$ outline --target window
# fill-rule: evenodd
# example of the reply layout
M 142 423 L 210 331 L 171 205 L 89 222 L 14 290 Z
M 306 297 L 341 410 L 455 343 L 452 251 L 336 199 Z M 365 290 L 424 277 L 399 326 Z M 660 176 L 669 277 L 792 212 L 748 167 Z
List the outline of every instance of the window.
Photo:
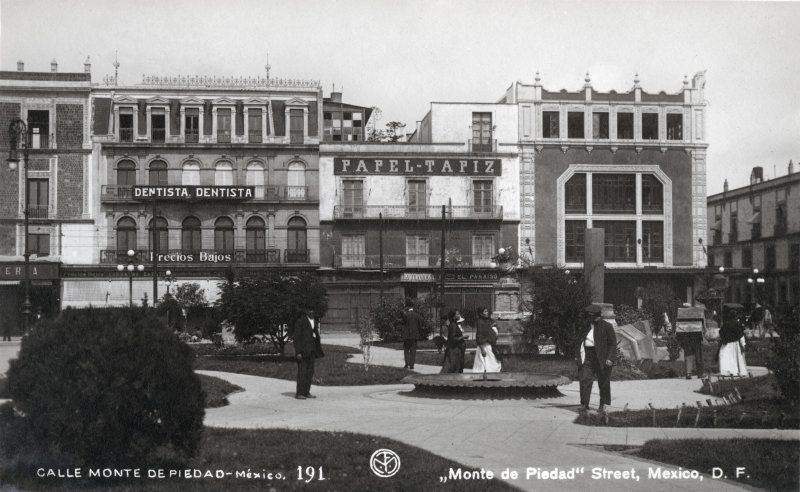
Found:
M 582 173 L 574 174 L 565 185 L 565 209 L 566 213 L 586 213 L 586 198 L 587 194 L 586 181 L 586 174 Z
M 671 113 L 666 115 L 667 131 L 667 140 L 683 140 L 683 134 L 682 130 L 683 124 L 683 115 L 678 113 Z
M 161 253 L 165 252 L 169 250 L 169 234 L 167 221 L 162 217 L 156 217 L 155 222 L 151 220 L 148 226 L 148 245 L 151 250 L 156 250 L 154 246 L 154 233 L 157 234 L 157 250 Z
M 658 113 L 642 113 L 642 139 L 647 140 L 658 140 L 658 130 L 659 132 L 658 123 Z
M 748 221 L 751 225 L 751 239 L 760 239 L 762 230 L 761 227 L 761 195 L 757 195 L 752 197 L 753 215 L 749 221 Z
M 800 243 L 794 243 L 790 245 L 789 263 L 790 267 L 790 271 L 797 273 L 800 269 Z M 800 294 L 800 290 L 795 290 L 795 294 Z
M 264 187 L 265 179 L 264 166 L 260 163 L 256 162 L 252 162 L 247 165 L 246 172 L 246 186 L 255 186 L 255 198 L 263 198 L 265 193 Z
M 28 110 L 28 147 L 32 149 L 45 149 L 50 148 L 50 135 L 49 110 Z
M 49 256 L 50 252 L 50 235 L 46 233 L 32 233 L 28 235 L 28 252 L 40 257 Z
M 119 138 L 121 142 L 133 142 L 134 138 L 134 127 L 133 108 L 120 108 L 119 113 Z
M 200 175 L 199 166 L 197 162 L 191 161 L 193 162 L 188 162 L 183 165 L 182 174 L 182 184 L 186 186 L 200 185 Z
M 118 255 L 123 255 L 127 256 L 127 250 L 137 250 L 137 225 L 135 219 L 128 217 L 122 217 L 117 224 L 117 236 L 116 247 Z
M 221 162 L 217 164 L 215 170 L 215 186 L 233 186 L 233 170 L 232 165 L 228 162 Z
M 168 185 L 168 168 L 166 162 L 162 161 L 153 161 L 149 167 L 149 186 L 164 186 Z
M 408 216 L 412 217 L 425 217 L 427 213 L 427 200 L 426 181 L 422 180 L 409 180 L 407 184 L 408 193 L 407 191 Z
M 642 221 L 642 258 L 644 262 L 663 262 L 663 222 L 659 221 Z
M 593 221 L 593 228 L 602 228 L 605 232 L 605 251 L 606 261 L 613 262 L 632 262 L 636 260 L 636 221 Z
M 136 171 L 135 164 L 129 160 L 124 160 L 119 163 L 117 167 L 117 197 L 130 197 L 132 194 L 132 186 L 136 185 Z
M 660 181 L 653 175 L 643 174 L 642 177 L 642 213 L 663 213 L 663 187 Z
M 746 248 L 742 250 L 742 268 L 753 268 L 753 253 L 751 248 Z
M 584 138 L 584 112 L 568 112 L 568 119 L 567 123 L 568 131 L 568 138 L 580 139 Z
M 187 108 L 185 111 L 185 143 L 199 143 L 199 108 Z
M 231 143 L 231 109 L 227 108 L 221 108 L 217 110 L 217 143 Z
M 592 197 L 593 213 L 636 213 L 636 199 L 635 174 L 613 174 L 595 173 L 592 177 Z
M 248 110 L 248 143 L 262 143 L 262 110 L 258 108 L 252 108 Z
M 302 200 L 306 198 L 307 194 L 307 190 L 305 178 L 305 164 L 298 162 L 294 162 L 288 165 L 287 184 L 287 198 L 293 200 Z
M 621 112 L 617 114 L 617 139 L 634 139 L 634 114 L 630 112 Z
M 567 262 L 583 262 L 585 258 L 584 250 L 585 240 L 586 221 L 581 221 L 569 220 L 565 222 L 565 258 Z
M 776 269 L 776 249 L 774 245 L 770 245 L 765 247 L 765 267 L 768 271 Z
M 358 217 L 362 216 L 364 211 L 363 196 L 363 182 L 359 180 L 343 180 L 342 207 L 343 217 Z
M 265 223 L 263 219 L 259 217 L 251 217 L 246 224 L 246 261 L 262 263 L 266 262 L 266 234 Z
M 341 267 L 365 267 L 365 239 L 364 235 L 343 235 L 341 239 Z
M 166 121 L 165 114 L 163 109 L 153 109 L 151 113 L 151 141 L 155 143 L 161 143 L 165 142 L 166 128 Z
M 215 249 L 217 253 L 231 253 L 234 249 L 234 221 L 227 217 L 221 217 L 216 220 L 214 233 L 215 237 Z
M 29 217 L 34 218 L 47 218 L 49 206 L 49 179 L 29 179 L 28 184 L 27 205 Z
M 781 236 L 787 233 L 786 196 L 786 189 L 779 189 L 776 194 L 775 222 L 773 236 Z
M 730 251 L 725 251 L 723 255 L 723 264 L 722 266 L 726 268 L 731 268 L 732 266 L 732 252 Z
M 729 235 L 728 242 L 738 242 L 738 202 L 734 201 L 730 203 Z
M 304 110 L 300 109 L 290 109 L 290 143 L 295 144 L 302 144 L 304 141 Z
M 181 241 L 182 253 L 198 252 L 202 249 L 201 236 L 201 221 L 195 217 L 188 217 L 182 222 Z
M 493 152 L 492 113 L 472 112 L 472 150 L 476 152 Z
M 309 263 L 309 252 L 307 248 L 307 239 L 306 222 L 300 217 L 293 217 L 288 221 L 287 228 L 287 242 L 286 263 Z
M 426 236 L 406 236 L 406 267 L 428 267 L 429 243 L 429 238 Z
M 593 137 L 595 139 L 609 139 L 609 112 L 595 112 L 592 114 L 593 118 L 593 127 L 592 125 Z
M 715 205 L 714 210 L 714 222 L 711 227 L 713 231 L 713 244 L 718 245 L 722 244 L 722 205 Z
M 493 210 L 493 195 L 492 191 L 493 185 L 492 181 L 484 180 L 478 180 L 473 182 L 473 212 L 479 214 L 491 214 Z
M 482 267 L 486 268 L 490 267 L 491 259 L 494 255 L 494 235 L 482 234 L 480 235 L 474 235 L 472 239 L 472 263 L 473 267 Z
M 559 112 L 555 111 L 543 111 L 543 123 L 542 127 L 543 131 L 543 138 L 559 138 Z

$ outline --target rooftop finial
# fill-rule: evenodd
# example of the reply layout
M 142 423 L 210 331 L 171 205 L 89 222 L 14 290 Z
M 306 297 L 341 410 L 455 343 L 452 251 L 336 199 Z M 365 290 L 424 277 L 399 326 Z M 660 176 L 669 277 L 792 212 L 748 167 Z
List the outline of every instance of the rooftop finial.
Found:
M 91 65 L 90 56 L 87 56 L 86 60 L 84 63 L 84 70 L 86 73 L 90 73 L 91 71 Z
M 636 87 L 640 87 L 640 80 L 638 72 L 635 74 L 634 81 L 634 86 Z
M 120 65 L 118 61 L 118 53 L 115 49 L 115 60 L 113 64 L 113 65 L 115 69 L 114 81 L 114 85 L 117 86 L 118 84 L 118 69 Z
M 267 62 L 265 66 L 267 82 L 269 82 L 270 76 L 271 65 L 269 63 L 269 53 L 267 53 Z
M 585 82 L 584 88 L 588 88 L 592 87 L 591 82 L 591 78 L 589 72 L 586 72 L 585 79 L 584 78 Z
M 535 81 L 538 85 L 539 84 L 541 80 L 540 73 L 537 69 L 535 76 Z
M 684 87 L 687 88 L 688 88 L 689 84 L 688 74 L 685 74 L 683 82 Z

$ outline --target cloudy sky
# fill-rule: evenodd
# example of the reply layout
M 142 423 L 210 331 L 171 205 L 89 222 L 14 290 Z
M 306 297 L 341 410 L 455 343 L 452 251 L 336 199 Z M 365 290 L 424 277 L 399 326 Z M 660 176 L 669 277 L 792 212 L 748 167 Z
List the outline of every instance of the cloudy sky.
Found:
M 752 166 L 763 165 L 767 179 L 786 174 L 788 160 L 800 161 L 800 48 L 800 3 L 639 1 L 635 2 L 592 1 L 588 2 L 497 0 L 136 0 L 0 0 L 0 69 L 13 71 L 21 58 L 29 71 L 49 71 L 50 60 L 57 59 L 60 71 L 82 71 L 85 58 L 91 56 L 93 82 L 113 72 L 114 51 L 118 51 L 121 81 L 128 84 L 141 82 L 142 75 L 264 75 L 268 55 L 272 76 L 321 80 L 327 96 L 333 84 L 343 89 L 346 102 L 382 108 L 382 124 L 392 120 L 407 122 L 409 130 L 427 111 L 431 101 L 496 101 L 515 80 L 531 84 L 537 69 L 547 90 L 579 90 L 588 71 L 597 90 L 628 91 L 637 72 L 646 92 L 679 92 L 684 75 L 707 69 L 709 193 L 719 192 L 726 177 L 732 188 L 746 185 Z

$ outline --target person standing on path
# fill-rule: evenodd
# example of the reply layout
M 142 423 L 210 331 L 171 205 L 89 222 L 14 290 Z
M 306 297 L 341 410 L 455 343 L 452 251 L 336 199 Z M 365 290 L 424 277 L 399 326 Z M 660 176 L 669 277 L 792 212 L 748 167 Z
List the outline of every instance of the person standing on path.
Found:
M 448 312 L 449 330 L 447 340 L 447 345 L 441 373 L 459 373 L 463 372 L 465 346 L 463 330 L 461 326 L 463 319 L 456 314 L 456 310 Z
M 598 411 L 604 413 L 611 400 L 610 379 L 613 364 L 613 360 L 616 354 L 616 336 L 613 326 L 601 318 L 601 307 L 593 304 L 586 307 L 585 311 L 590 315 L 591 321 L 583 331 L 580 338 L 579 357 L 579 376 L 581 412 L 586 414 L 589 410 L 589 406 L 594 377 L 597 378 L 600 394 L 600 403 Z
M 478 308 L 478 319 L 476 323 L 476 341 L 477 347 L 473 367 L 473 373 L 495 373 L 501 371 L 501 364 L 497 359 L 494 352 L 494 347 L 497 341 L 498 333 L 492 327 L 488 308 Z
M 413 305 L 409 302 L 406 303 L 407 311 L 404 316 L 403 338 L 404 342 L 404 356 L 405 364 L 403 368 L 414 369 L 417 344 L 422 326 L 422 319 L 420 315 L 413 310 Z
M 288 334 L 293 341 L 298 368 L 296 383 L 296 393 L 295 398 L 303 400 L 317 397 L 310 393 L 310 389 L 314 372 L 314 359 L 322 356 L 320 335 L 318 323 L 314 316 L 314 309 L 309 306 L 303 306 L 304 314 L 299 317 L 292 326 Z

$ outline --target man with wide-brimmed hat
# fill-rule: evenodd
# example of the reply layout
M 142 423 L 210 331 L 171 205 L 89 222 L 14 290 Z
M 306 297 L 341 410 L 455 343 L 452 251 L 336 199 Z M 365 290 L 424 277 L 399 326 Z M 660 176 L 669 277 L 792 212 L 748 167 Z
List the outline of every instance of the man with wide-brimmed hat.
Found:
M 582 412 L 588 412 L 590 399 L 594 378 L 597 378 L 600 394 L 599 412 L 604 412 L 611 401 L 610 384 L 610 378 L 616 351 L 617 340 L 613 326 L 601 317 L 602 307 L 596 304 L 592 304 L 584 308 L 590 319 L 590 321 L 580 335 L 579 360 L 580 401 Z
M 316 397 L 310 393 L 310 389 L 314 372 L 314 360 L 322 356 L 318 319 L 315 318 L 315 311 L 313 306 L 308 304 L 301 306 L 302 313 L 290 328 L 288 335 L 293 341 L 298 369 L 296 383 L 296 398 L 302 400 Z

